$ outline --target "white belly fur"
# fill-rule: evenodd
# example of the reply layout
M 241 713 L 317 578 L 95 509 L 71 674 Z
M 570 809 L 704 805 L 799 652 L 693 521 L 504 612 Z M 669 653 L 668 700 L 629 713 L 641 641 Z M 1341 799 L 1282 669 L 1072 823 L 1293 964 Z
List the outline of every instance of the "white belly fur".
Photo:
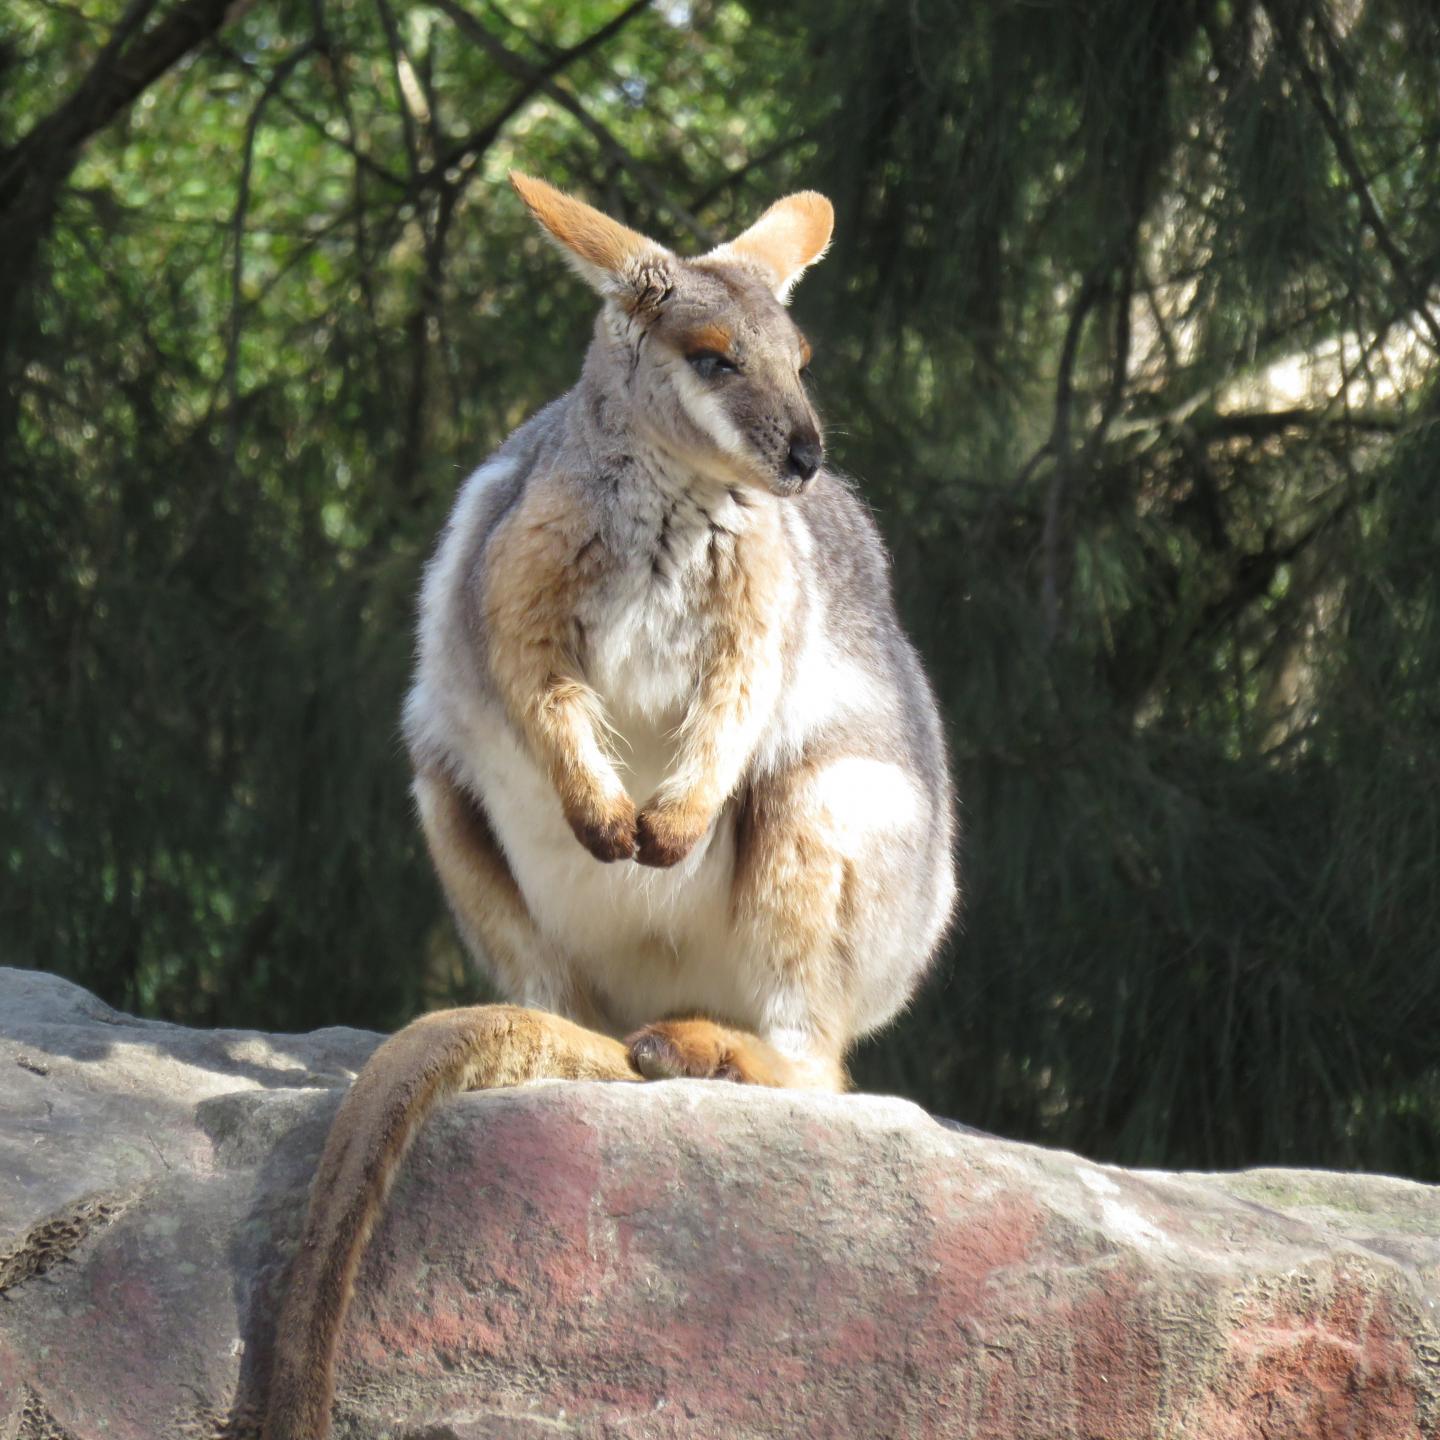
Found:
M 469 748 L 473 779 L 537 924 L 588 978 L 610 1017 L 619 1028 L 634 1027 L 673 1011 L 708 1010 L 742 1024 L 760 1024 L 758 985 L 730 932 L 729 902 L 733 854 L 730 811 L 723 812 L 707 837 L 679 865 L 664 871 L 625 861 L 606 864 L 595 859 L 574 839 L 552 786 L 498 715 L 494 716 L 484 745 Z
M 601 863 L 579 844 L 566 822 L 554 787 L 498 711 L 472 718 L 463 756 L 537 925 L 584 975 L 616 1028 L 628 1029 L 678 1011 L 708 1011 L 752 1028 L 763 1023 L 762 981 L 731 931 L 732 815 L 728 807 L 688 857 L 668 870 L 628 862 Z M 657 582 L 647 562 L 619 575 L 580 611 L 589 642 L 587 677 L 605 704 L 621 778 L 638 809 L 648 801 L 671 767 L 676 731 L 695 691 L 702 638 L 684 580 L 690 535 L 676 534 L 679 574 Z

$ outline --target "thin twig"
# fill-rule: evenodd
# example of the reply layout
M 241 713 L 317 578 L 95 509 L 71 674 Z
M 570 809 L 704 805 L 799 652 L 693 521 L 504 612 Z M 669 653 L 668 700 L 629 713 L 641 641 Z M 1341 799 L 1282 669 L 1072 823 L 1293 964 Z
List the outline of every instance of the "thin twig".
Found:
M 809 132 L 802 130 L 792 133 L 751 157 L 742 164 L 729 171 L 693 201 L 693 209 L 697 212 L 703 212 L 725 192 L 741 182 L 754 171 L 762 168 L 809 138 Z
M 409 189 L 406 179 L 385 166 L 359 147 L 353 135 L 348 138 L 342 138 L 331 133 L 324 121 L 289 95 L 280 95 L 278 101 L 282 108 L 306 125 L 325 141 L 338 146 L 347 153 L 372 176 L 401 191 Z M 223 41 L 216 41 L 216 49 L 219 54 L 246 71 L 258 77 L 261 73 L 258 66 Z M 328 34 L 321 45 L 321 52 L 328 55 Z
M 658 208 L 671 214 L 703 245 L 712 247 L 719 243 L 719 237 L 673 197 L 635 156 L 567 90 L 545 75 L 543 67 L 538 67 L 505 45 L 456 0 L 435 0 L 436 6 L 453 19 L 463 32 L 483 48 L 507 73 L 536 86 L 574 117 L 610 159 L 629 174 Z
M 402 73 L 402 66 L 409 65 L 393 13 L 385 0 L 375 0 L 391 59 L 391 65 L 398 109 L 400 113 L 404 143 L 413 185 L 422 171 L 415 122 Z
M 1266 0 L 1265 7 L 1320 119 L 1359 205 L 1362 217 L 1429 333 L 1435 350 L 1440 351 L 1440 323 L 1430 309 L 1425 289 L 1416 279 L 1409 262 L 1380 213 L 1355 151 L 1338 117 L 1326 98 L 1319 76 L 1309 62 L 1289 16 L 1270 0 Z
M 82 143 L 107 125 L 173 64 L 221 28 L 234 12 L 230 0 L 187 0 L 149 30 L 137 34 L 155 6 L 156 0 L 133 0 L 98 56 L 71 94 L 0 155 L 0 209 L 10 202 L 15 191 L 33 176 L 49 186 L 58 185 L 71 168 Z
M 233 470 L 237 460 L 239 436 L 238 385 L 238 362 L 242 324 L 244 244 L 245 219 L 248 209 L 255 142 L 264 110 L 269 101 L 283 86 L 299 65 L 318 50 L 317 42 L 313 39 L 301 45 L 281 62 L 269 78 L 248 119 L 245 133 L 242 163 L 232 221 L 232 300 L 225 366 L 225 390 L 228 395 L 231 418 L 228 452 L 229 468 Z
M 1132 230 L 1130 244 L 1121 269 L 1121 282 L 1112 303 L 1115 311 L 1114 331 L 1115 335 L 1110 384 L 1102 404 L 1100 415 L 1086 443 L 1083 462 L 1086 467 L 1093 464 L 1123 403 L 1128 379 L 1131 344 L 1131 312 L 1137 260 L 1136 236 Z
M 1076 471 L 1076 460 L 1070 438 L 1074 388 L 1074 372 L 1086 320 L 1106 288 L 1107 265 L 1096 266 L 1084 280 L 1073 304 L 1063 344 L 1057 377 L 1054 419 L 1048 445 L 1054 460 L 1054 471 L 1048 492 L 1041 539 L 1043 561 L 1042 604 L 1046 633 L 1053 639 L 1058 632 L 1060 600 L 1061 537 L 1064 512 Z
M 631 0 L 630 4 L 604 25 L 574 46 L 559 53 L 543 66 L 482 125 L 468 135 L 453 143 L 419 179 L 420 189 L 433 188 L 448 183 L 444 178 L 448 171 L 467 162 L 473 163 L 496 139 L 507 122 L 541 90 L 543 82 L 554 77 L 593 51 L 618 32 L 650 4 L 652 0 Z
M 326 0 L 311 0 L 312 21 L 316 42 L 345 124 L 348 142 L 346 147 L 356 159 L 352 167 L 352 187 L 356 253 L 358 261 L 357 276 L 362 298 L 373 336 L 379 336 L 378 310 L 370 264 L 371 251 L 367 218 L 366 170 L 360 159 L 359 132 L 349 88 L 344 77 L 344 58 L 335 43 L 329 28 L 325 8 Z M 377 344 L 377 353 L 383 359 L 384 347 Z

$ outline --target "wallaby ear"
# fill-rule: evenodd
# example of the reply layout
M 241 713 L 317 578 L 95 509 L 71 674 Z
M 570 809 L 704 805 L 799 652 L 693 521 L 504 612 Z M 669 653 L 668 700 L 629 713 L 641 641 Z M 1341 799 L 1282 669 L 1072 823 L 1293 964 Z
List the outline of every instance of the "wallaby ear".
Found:
M 748 261 L 759 266 L 771 277 L 776 296 L 783 303 L 788 302 L 790 292 L 806 268 L 822 257 L 830 241 L 834 218 L 833 208 L 829 200 L 815 191 L 801 191 L 773 203 L 756 222 L 739 236 L 712 252 L 710 258 Z
M 667 263 L 674 258 L 661 246 L 544 181 L 511 170 L 509 181 L 538 223 L 559 247 L 563 256 L 588 284 L 603 296 L 631 308 L 657 304 L 669 286 L 663 277 Z

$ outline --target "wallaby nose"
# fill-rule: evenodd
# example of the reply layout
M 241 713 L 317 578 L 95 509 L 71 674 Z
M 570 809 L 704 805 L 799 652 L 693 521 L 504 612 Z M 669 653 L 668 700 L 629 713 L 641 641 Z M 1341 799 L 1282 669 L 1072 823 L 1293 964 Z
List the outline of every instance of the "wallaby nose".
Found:
M 787 468 L 803 482 L 808 482 L 818 470 L 824 458 L 823 446 L 815 438 L 798 438 L 792 440 L 787 457 Z

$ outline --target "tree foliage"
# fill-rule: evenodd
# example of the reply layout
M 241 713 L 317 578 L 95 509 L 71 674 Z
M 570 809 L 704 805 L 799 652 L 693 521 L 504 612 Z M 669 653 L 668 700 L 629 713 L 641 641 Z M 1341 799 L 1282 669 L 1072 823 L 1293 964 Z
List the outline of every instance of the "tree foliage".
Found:
M 260 0 L 239 12 L 193 0 L 15 0 L 3 23 L 0 132 L 0 553 L 8 682 L 0 691 L 4 959 L 63 971 L 125 1006 L 196 1023 L 394 1026 L 424 1004 L 472 995 L 411 820 L 397 730 L 418 572 L 459 480 L 517 421 L 573 381 L 593 305 L 535 237 L 501 181 L 512 163 L 558 181 L 680 248 L 706 246 L 788 187 L 824 188 L 838 204 L 837 246 L 798 294 L 837 461 L 859 477 L 892 544 L 902 606 L 945 700 L 964 801 L 967 910 L 948 957 L 906 1022 L 859 1057 L 858 1077 L 988 1128 L 1148 1164 L 1357 1164 L 1440 1178 L 1434 1033 L 1440 1017 L 1440 645 L 1435 357 L 1440 344 L 1440 12 L 1423 0 L 1084 0 L 1042 9 L 1016 0 L 560 3 L 556 0 Z

